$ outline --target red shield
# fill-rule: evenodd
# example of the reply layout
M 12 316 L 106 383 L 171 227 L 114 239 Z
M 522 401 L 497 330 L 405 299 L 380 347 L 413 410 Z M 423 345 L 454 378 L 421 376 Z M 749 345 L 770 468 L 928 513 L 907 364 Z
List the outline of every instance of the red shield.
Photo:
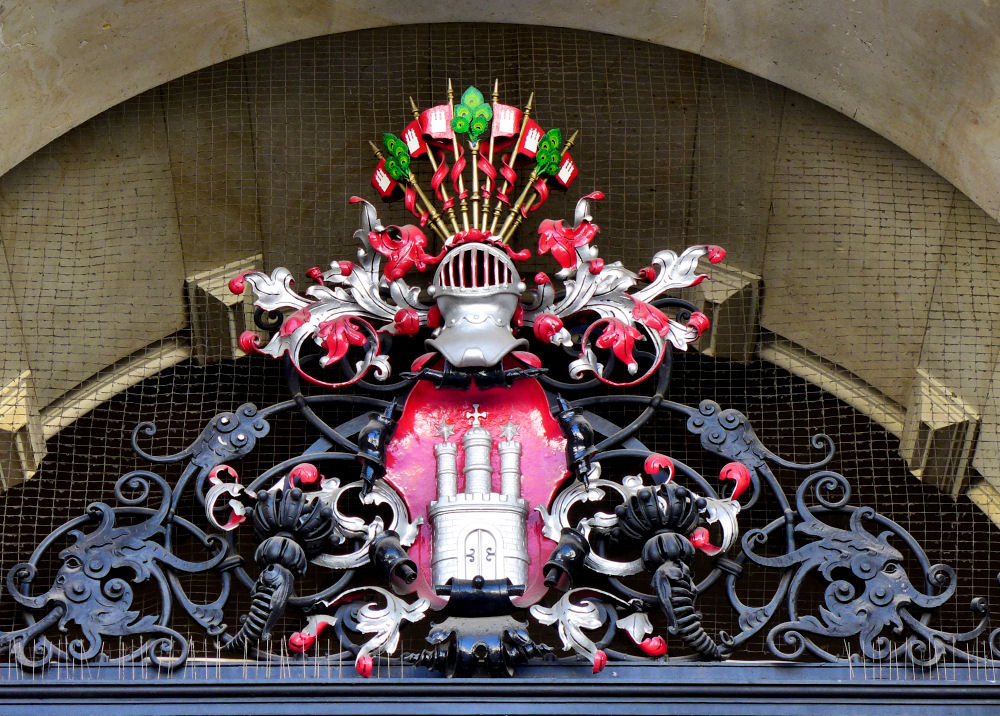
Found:
M 545 592 L 541 569 L 556 544 L 542 536 L 542 519 L 535 506 L 549 506 L 557 488 L 567 474 L 565 451 L 566 441 L 551 413 L 542 387 L 534 379 L 521 379 L 508 388 L 464 389 L 437 388 L 423 380 L 411 392 L 386 453 L 386 479 L 404 498 L 412 519 L 423 518 L 418 537 L 408 552 L 418 566 L 419 577 L 409 589 L 430 600 L 433 608 L 442 608 L 446 602 L 435 594 L 431 582 L 432 546 L 432 525 L 428 524 L 428 506 L 437 496 L 435 445 L 447 439 L 441 435 L 441 427 L 448 424 L 454 431 L 448 439 L 459 443 L 473 422 L 474 405 L 478 405 L 479 423 L 493 435 L 500 436 L 509 422 L 517 428 L 516 438 L 521 444 L 521 495 L 530 507 L 525 536 L 530 560 L 525 594 L 512 601 L 520 608 L 537 602 Z M 500 491 L 500 465 L 495 443 L 490 458 L 493 471 L 493 491 Z M 458 451 L 458 491 L 464 490 L 464 456 Z

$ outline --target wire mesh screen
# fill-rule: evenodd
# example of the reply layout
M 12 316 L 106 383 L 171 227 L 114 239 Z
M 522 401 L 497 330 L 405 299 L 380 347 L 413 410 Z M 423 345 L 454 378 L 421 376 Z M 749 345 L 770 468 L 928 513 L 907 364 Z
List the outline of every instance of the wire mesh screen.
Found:
M 410 95 L 421 109 L 445 102 L 447 86 L 491 88 L 498 79 L 501 102 L 522 107 L 534 92 L 534 117 L 542 126 L 581 131 L 573 154 L 582 174 L 568 193 L 556 194 L 521 227 L 516 245 L 533 248 L 538 217 L 571 218 L 577 196 L 600 189 L 607 197 L 597 208 L 601 257 L 638 271 L 658 250 L 717 243 L 729 251 L 724 276 L 696 297 L 716 308 L 714 348 L 675 354 L 669 399 L 693 405 L 706 398 L 747 414 L 763 444 L 786 459 L 808 463 L 817 456 L 809 438 L 818 431 L 832 436 L 838 451 L 831 467 L 849 478 L 855 504 L 872 506 L 910 531 L 932 559 L 958 569 L 958 592 L 937 617 L 945 629 L 965 632 L 977 621 L 968 604 L 975 595 L 996 601 L 1000 564 L 992 486 L 1000 483 L 993 389 L 997 324 L 998 225 L 940 177 L 888 142 L 842 115 L 749 74 L 681 51 L 610 36 L 521 26 L 448 25 L 393 28 L 318 38 L 262 51 L 181 78 L 110 109 L 42 150 L 0 180 L 0 232 L 6 257 L 0 374 L 7 390 L 0 503 L 0 571 L 24 560 L 47 534 L 97 500 L 113 501 L 114 481 L 125 472 L 150 466 L 130 450 L 131 429 L 145 419 L 158 425 L 146 448 L 162 454 L 183 450 L 214 415 L 248 402 L 266 406 L 287 398 L 278 366 L 239 354 L 230 326 L 240 315 L 223 286 L 235 272 L 284 266 L 303 281 L 308 268 L 355 256 L 358 215 L 350 196 L 374 197 L 368 142 L 411 121 Z M 663 417 L 646 426 L 645 444 L 696 467 L 702 463 L 699 443 L 680 424 Z M 242 468 L 249 474 L 303 451 L 315 438 L 302 421 L 290 420 L 271 433 L 267 455 L 250 455 Z M 733 629 L 734 614 L 721 599 L 703 606 L 707 631 Z M 749 575 L 740 582 L 740 597 L 748 603 L 766 602 L 774 586 Z M 741 527 L 760 527 L 781 514 L 761 505 Z M 379 208 L 386 224 L 412 221 L 399 204 Z M 20 625 L 10 600 L 3 600 L 0 630 Z M 190 626 L 196 654 L 215 655 L 209 639 Z M 760 639 L 740 652 L 747 659 L 768 656 Z M 211 599 L 214 585 L 192 585 L 192 598 Z M 778 475 L 792 495 L 802 474 Z M 534 259 L 525 275 L 552 267 Z M 246 602 L 230 604 L 234 624 Z

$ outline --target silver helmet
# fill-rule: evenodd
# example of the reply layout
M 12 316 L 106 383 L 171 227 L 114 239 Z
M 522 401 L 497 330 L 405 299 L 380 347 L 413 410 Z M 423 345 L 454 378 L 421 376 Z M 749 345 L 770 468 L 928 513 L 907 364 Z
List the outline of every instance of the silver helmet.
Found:
M 460 246 L 449 252 L 437 269 L 428 293 L 436 302 L 442 316 L 442 325 L 433 338 L 427 341 L 427 345 L 442 354 L 455 367 L 489 367 L 497 364 L 512 350 L 527 346 L 527 340 L 514 338 L 510 323 L 525 287 L 512 262 L 503 249 L 482 243 L 468 243 Z

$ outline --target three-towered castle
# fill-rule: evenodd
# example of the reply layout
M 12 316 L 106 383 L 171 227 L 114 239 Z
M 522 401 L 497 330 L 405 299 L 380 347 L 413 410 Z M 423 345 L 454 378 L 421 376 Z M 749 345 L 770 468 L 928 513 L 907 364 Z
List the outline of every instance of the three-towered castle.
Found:
M 527 584 L 529 560 L 526 541 L 526 527 L 529 505 L 521 496 L 521 443 L 515 439 L 517 428 L 511 421 L 502 428 L 500 440 L 496 442 L 500 475 L 500 492 L 493 491 L 493 467 L 491 458 L 495 437 L 479 422 L 488 415 L 476 405 L 465 415 L 473 422 L 462 438 L 465 484 L 464 492 L 458 493 L 458 443 L 448 441 L 455 429 L 446 423 L 441 429 L 443 440 L 435 446 L 437 497 L 428 507 L 428 514 L 433 530 L 432 580 L 436 589 L 453 580 L 472 580 L 479 576 L 488 581 L 508 579 L 514 587 Z

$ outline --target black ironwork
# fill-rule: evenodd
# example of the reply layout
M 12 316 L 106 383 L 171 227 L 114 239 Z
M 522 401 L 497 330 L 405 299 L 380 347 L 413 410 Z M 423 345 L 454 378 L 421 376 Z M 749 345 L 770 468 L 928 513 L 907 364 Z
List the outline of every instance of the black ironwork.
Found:
M 927 669 L 946 661 L 983 664 L 1000 657 L 1000 629 L 989 632 L 987 604 L 975 599 L 970 607 L 979 624 L 967 633 L 948 633 L 932 626 L 934 611 L 954 597 L 957 577 L 951 567 L 932 563 L 907 530 L 868 507 L 852 506 L 847 479 L 825 468 L 834 455 L 831 438 L 821 434 L 811 440 L 821 457 L 808 465 L 789 462 L 763 447 L 744 414 L 705 400 L 696 408 L 665 399 L 671 363 L 663 361 L 649 395 L 547 397 L 567 440 L 567 464 L 573 477 L 562 486 L 604 500 L 567 499 L 564 515 L 548 515 L 553 525 L 576 510 L 586 518 L 555 530 L 556 545 L 543 570 L 551 596 L 527 615 L 509 605 L 525 589 L 506 580 L 453 580 L 438 590 L 450 603 L 427 636 L 428 648 L 403 655 L 404 662 L 452 675 L 509 674 L 530 661 L 554 664 L 556 647 L 542 624 L 557 626 L 564 647 L 600 668 L 604 660 L 682 662 L 687 659 L 725 660 L 761 634 L 775 659 L 909 664 Z M 273 631 L 290 609 L 309 621 L 289 646 L 305 652 L 323 627 L 332 625 L 341 647 L 324 655 L 296 657 L 304 662 L 349 659 L 363 675 L 375 660 L 395 651 L 400 630 L 423 618 L 428 605 L 385 589 L 415 582 L 418 567 L 407 553 L 409 517 L 384 480 L 385 452 L 401 404 L 420 379 L 453 384 L 461 370 L 450 368 L 440 375 L 422 373 L 399 383 L 387 401 L 362 394 L 303 396 L 294 371 L 288 371 L 292 399 L 263 409 L 248 404 L 214 417 L 188 448 L 162 457 L 139 446 L 140 437 L 154 438 L 156 426 L 142 422 L 132 434 L 136 454 L 156 464 L 185 464 L 175 483 L 144 469 L 123 475 L 115 485 L 116 508 L 99 502 L 55 531 L 7 575 L 8 596 L 22 608 L 26 626 L 0 635 L 0 649 L 11 652 L 21 666 L 36 669 L 55 663 L 150 663 L 165 671 L 183 666 L 190 652 L 187 638 L 172 622 L 182 612 L 228 653 L 267 659 L 284 650 Z M 725 497 L 696 469 L 650 452 L 633 435 L 656 412 L 676 415 L 707 452 L 744 468 L 747 482 Z M 320 436 L 301 456 L 281 461 L 240 486 L 235 465 L 269 435 L 272 421 L 297 408 Z M 707 570 L 693 559 L 726 520 L 711 510 L 750 510 L 763 500 L 777 507 L 780 516 L 712 556 Z M 696 602 L 713 588 L 726 596 L 740 628 L 731 635 L 707 633 Z M 776 573 L 772 595 L 762 604 L 744 604 L 737 586 L 760 570 Z M 238 556 L 231 527 L 249 517 L 258 542 L 253 571 Z M 373 410 L 334 428 L 316 413 L 324 405 L 346 403 Z M 182 584 L 186 574 L 210 577 L 218 591 L 209 604 L 192 601 Z M 234 589 L 246 590 L 250 604 L 238 625 L 226 625 L 223 616 Z M 602 406 L 641 407 L 640 416 L 623 428 L 600 416 Z M 791 500 L 780 487 L 775 467 L 807 473 Z M 306 570 L 328 570 L 330 583 L 314 593 L 299 592 Z M 608 474 L 617 461 L 645 463 L 645 474 L 613 478 Z M 199 527 L 197 517 L 177 514 L 189 503 L 200 505 L 220 529 Z M 103 648 L 107 639 L 133 639 L 127 652 L 112 656 Z M 347 513 L 339 498 L 349 492 L 358 496 L 342 503 L 392 507 Z M 351 483 L 321 478 L 320 471 L 357 475 L 359 460 L 362 474 Z M 656 632 L 661 629 L 679 642 L 669 656 Z M 39 584 L 39 576 L 53 561 L 57 566 L 50 584 Z M 161 493 L 157 506 L 145 506 L 154 487 Z M 464 386 L 486 378 L 468 370 Z M 496 386 L 524 379 L 508 372 Z M 562 390 L 565 384 L 548 376 L 543 381 Z M 645 586 L 628 577 L 645 571 Z M 201 561 L 179 556 L 201 550 Z M 153 597 L 135 598 L 149 584 Z

